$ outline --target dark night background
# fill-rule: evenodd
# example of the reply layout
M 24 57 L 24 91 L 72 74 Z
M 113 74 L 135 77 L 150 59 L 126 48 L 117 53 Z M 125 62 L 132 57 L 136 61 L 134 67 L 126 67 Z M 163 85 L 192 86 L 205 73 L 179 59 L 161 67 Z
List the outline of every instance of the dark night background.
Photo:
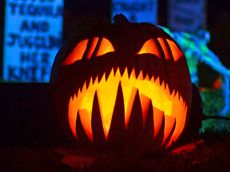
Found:
M 220 56 L 222 62 L 228 67 L 230 67 L 229 46 L 228 41 L 230 38 L 230 1 L 224 0 L 217 1 L 206 1 L 207 28 L 211 34 L 211 41 L 209 46 L 216 54 Z M 111 17 L 111 11 L 110 13 L 111 6 L 111 2 L 108 0 L 99 0 L 95 1 L 91 0 L 65 0 L 64 19 L 64 30 L 63 34 L 65 39 L 68 35 L 73 27 L 74 23 L 79 20 L 77 19 L 84 18 L 105 19 L 110 21 Z M 167 0 L 158 0 L 158 24 L 165 26 L 167 26 Z M 3 42 L 4 24 L 4 8 L 5 4 L 4 0 L 0 1 L 0 34 L 1 34 L 0 38 L 0 42 Z M 0 76 L 2 76 L 2 54 L 3 44 L 0 44 Z
M 20 157 L 15 150 L 20 150 L 19 153 L 23 154 L 19 147 L 23 145 L 23 150 L 26 149 L 28 155 L 28 147 L 39 147 L 39 149 L 46 147 L 46 148 L 61 145 L 65 145 L 65 140 L 62 140 L 61 133 L 57 133 L 58 128 L 55 114 L 52 108 L 50 89 L 49 84 L 19 84 L 4 83 L 0 85 L 0 136 L 0 153 L 1 154 L 7 157 L 0 157 L 0 161 L 4 163 L 4 159 L 7 158 L 11 160 L 4 150 L 10 147 L 14 147 L 11 153 L 20 159 Z M 207 17 L 207 28 L 211 33 L 211 41 L 209 45 L 210 49 L 214 51 L 220 58 L 224 65 L 230 68 L 230 46 L 229 42 L 230 38 L 230 1 L 226 0 L 213 1 L 207 0 L 207 5 L 206 9 Z M 111 20 L 110 12 L 111 2 L 108 0 L 65 0 L 63 35 L 64 39 L 70 36 L 75 23 L 81 18 L 90 18 Z M 2 58 L 4 23 L 4 1 L 0 0 L 0 58 L 0 69 L 2 69 Z M 158 24 L 167 26 L 167 0 L 158 0 L 159 12 Z M 217 73 L 214 72 L 205 65 L 200 65 L 200 75 L 201 79 L 208 77 L 207 74 L 217 76 Z M 36 152 L 36 158 L 44 157 Z M 5 167 L 0 163 L 0 171 Z M 57 168 L 63 169 L 62 165 Z M 0 77 L 2 74 L 2 70 L 0 70 Z M 206 86 L 205 82 L 200 83 Z M 53 156 L 48 155 L 49 158 Z M 21 162 L 15 161 L 19 164 Z M 7 163 L 9 167 L 11 164 Z M 228 160 L 229 163 L 230 156 Z
M 220 56 L 223 63 L 229 67 L 230 67 L 229 46 L 228 41 L 230 38 L 230 1 L 226 0 L 222 0 L 218 1 L 206 1 L 207 28 L 211 33 L 211 41 L 209 46 L 214 52 Z M 95 1 L 89 0 L 83 0 L 85 1 L 77 0 L 73 1 L 69 0 L 65 0 L 65 8 L 64 15 L 66 18 L 64 25 L 64 35 L 68 33 L 65 32 L 66 28 L 67 30 L 72 26 L 69 26 L 70 22 L 68 20 L 72 21 L 79 17 L 86 16 L 93 16 L 99 18 L 104 18 L 110 21 L 111 17 L 110 10 L 111 2 L 107 0 L 99 0 Z M 158 20 L 158 24 L 165 26 L 167 26 L 167 0 L 159 0 L 158 3 L 159 10 L 158 12 L 159 16 Z

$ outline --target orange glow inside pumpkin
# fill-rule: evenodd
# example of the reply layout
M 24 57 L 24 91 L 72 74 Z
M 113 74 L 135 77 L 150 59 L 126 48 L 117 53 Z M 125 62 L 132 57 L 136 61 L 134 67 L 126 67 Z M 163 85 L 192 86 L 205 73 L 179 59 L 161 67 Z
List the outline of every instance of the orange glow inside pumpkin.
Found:
M 100 56 L 110 52 L 114 52 L 115 51 L 113 46 L 111 42 L 107 39 L 106 38 L 102 38 L 102 40 L 98 50 L 96 54 L 96 56 Z
M 83 127 L 89 139 L 93 141 L 91 122 L 93 102 L 94 95 L 97 91 L 104 133 L 105 138 L 107 139 L 111 123 L 119 83 L 121 83 L 124 101 L 125 119 L 125 126 L 127 127 L 129 123 L 130 116 L 133 105 L 135 95 L 139 92 L 142 110 L 142 116 L 144 121 L 146 115 L 149 103 L 152 102 L 153 109 L 154 113 L 153 112 L 154 121 L 153 119 L 154 127 L 154 134 L 153 138 L 155 138 L 164 120 L 165 127 L 164 128 L 164 137 L 163 142 L 166 140 L 176 120 L 175 128 L 170 141 L 168 145 L 177 140 L 184 128 L 185 124 L 187 109 L 187 105 L 177 91 L 173 90 L 171 95 L 170 93 L 168 84 L 163 81 L 160 85 L 159 77 L 156 78 L 152 77 L 150 78 L 147 74 L 144 78 L 142 71 L 136 76 L 135 69 L 133 69 L 129 77 L 127 69 L 121 75 L 119 68 L 115 71 L 112 69 L 107 79 L 105 79 L 105 73 L 99 82 L 97 77 L 94 81 L 91 77 L 88 87 L 86 85 L 86 81 L 83 85 L 82 88 L 77 90 L 75 94 L 70 98 L 69 103 L 69 110 L 68 115 L 70 127 L 74 135 L 77 137 L 76 128 L 76 124 L 77 112 L 79 112 Z
M 158 38 L 157 39 L 158 41 L 161 46 L 166 59 L 166 60 L 170 60 L 170 53 L 172 53 L 173 58 L 175 62 L 179 60 L 183 55 L 181 51 L 179 49 L 177 45 L 172 41 L 168 39 Z M 150 39 L 145 42 L 140 50 L 137 54 L 152 54 L 159 58 L 161 58 L 161 55 L 159 50 L 154 40 L 152 39 Z M 166 45 L 166 41 L 167 42 L 171 51 L 170 52 Z
M 111 42 L 106 38 L 102 38 L 101 42 L 99 46 L 98 50 L 96 50 L 96 47 L 98 43 L 99 45 L 99 37 L 94 37 L 91 42 L 89 46 L 89 40 L 87 39 L 85 39 L 79 42 L 67 58 L 64 60 L 63 65 L 68 65 L 72 64 L 77 61 L 82 59 L 85 53 L 86 53 L 85 57 L 86 59 L 90 59 L 95 51 L 97 51 L 96 54 L 96 57 L 101 56 L 105 54 L 110 52 L 114 52 L 115 50 Z
M 166 39 L 166 40 L 170 47 L 172 54 L 172 55 L 174 59 L 174 61 L 178 61 L 183 55 L 181 51 L 179 49 L 177 45 L 172 41 L 168 39 Z
M 159 42 L 162 48 L 166 59 L 169 60 L 170 60 L 170 54 L 169 53 L 171 52 L 169 52 L 165 43 L 165 40 L 162 38 L 157 38 L 157 39 Z
M 159 50 L 156 45 L 156 44 L 153 39 L 149 39 L 151 40 L 146 41 L 143 45 L 139 52 L 136 54 L 144 54 L 148 53 L 149 54 L 153 54 L 160 58 L 161 55 L 160 54 Z
M 86 50 L 87 45 L 88 41 L 88 39 L 84 39 L 86 40 L 82 40 L 80 43 L 79 42 L 68 57 L 63 63 L 63 65 L 69 65 L 73 63 L 78 60 L 81 60 Z
M 87 136 L 93 142 L 91 120 L 94 95 L 97 93 L 98 97 L 99 105 L 104 135 L 107 140 L 109 132 L 113 113 L 117 94 L 118 86 L 121 82 L 125 115 L 125 127 L 127 128 L 133 106 L 135 95 L 139 94 L 142 111 L 143 124 L 145 122 L 147 113 L 150 103 L 152 103 L 153 111 L 153 122 L 154 130 L 153 139 L 156 138 L 160 129 L 164 124 L 164 134 L 163 143 L 167 140 L 174 127 L 175 127 L 170 139 L 166 146 L 170 146 L 172 142 L 176 141 L 185 127 L 185 123 L 187 112 L 187 105 L 182 98 L 178 91 L 174 90 L 170 94 L 169 85 L 163 81 L 160 85 L 160 77 L 155 78 L 147 75 L 143 77 L 143 73 L 141 70 L 137 75 L 134 68 L 129 76 L 126 68 L 122 74 L 118 68 L 115 72 L 112 68 L 107 79 L 105 77 L 105 72 L 99 82 L 97 77 L 93 80 L 91 77 L 89 84 L 84 83 L 82 87 L 76 91 L 69 101 L 68 116 L 70 127 L 75 137 L 77 137 L 76 128 L 76 120 L 78 112 L 84 129 Z M 84 55 L 86 59 L 90 59 L 94 53 L 96 57 L 98 57 L 110 52 L 114 52 L 115 50 L 111 42 L 106 38 L 101 38 L 101 42 L 99 37 L 94 37 L 89 45 L 88 39 L 80 41 L 71 53 L 63 63 L 63 65 L 68 65 L 73 63 L 78 60 L 81 60 Z M 170 61 L 171 53 L 175 61 L 179 60 L 183 55 L 174 42 L 168 39 L 164 40 L 163 38 L 157 38 L 157 40 L 161 46 L 166 59 Z M 145 42 L 140 50 L 137 54 L 152 54 L 159 58 L 162 57 L 154 39 L 150 39 Z M 166 44 L 169 44 L 170 50 L 166 48 Z
M 114 52 L 115 50 L 112 44 L 108 39 L 103 37 L 101 41 L 102 42 L 99 41 L 100 37 L 94 37 L 90 45 L 88 45 L 90 40 L 86 39 L 85 39 L 79 42 L 67 58 L 64 60 L 63 65 L 68 65 L 72 64 L 76 61 L 81 60 L 86 52 L 85 59 L 90 59 L 95 51 L 97 51 L 94 56 L 98 57 L 110 52 Z M 163 50 L 166 60 L 170 60 L 170 54 L 171 52 L 174 60 L 174 61 L 178 61 L 183 55 L 176 44 L 172 41 L 168 39 L 158 38 L 157 39 Z M 160 51 L 159 50 L 154 40 L 153 39 L 149 39 L 144 43 L 142 47 L 137 54 L 152 54 L 159 58 L 161 57 Z M 166 42 L 167 42 L 169 46 L 171 51 L 169 53 L 169 49 L 166 48 Z M 100 44 L 98 50 L 96 50 L 96 47 L 99 42 Z M 89 48 L 86 47 L 89 46 Z

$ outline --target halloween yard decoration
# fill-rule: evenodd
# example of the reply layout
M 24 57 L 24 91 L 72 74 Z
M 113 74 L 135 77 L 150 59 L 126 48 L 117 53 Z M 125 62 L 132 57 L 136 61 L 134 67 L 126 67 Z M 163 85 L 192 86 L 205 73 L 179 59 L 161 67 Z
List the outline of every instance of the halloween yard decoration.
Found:
M 63 123 L 67 123 L 73 135 L 82 144 L 90 143 L 95 146 L 104 147 L 136 149 L 138 148 L 157 149 L 166 148 L 172 145 L 179 137 L 186 126 L 189 119 L 189 113 L 191 101 L 191 83 L 188 69 L 184 55 L 172 38 L 159 28 L 147 23 L 130 23 L 121 15 L 115 17 L 115 24 L 104 23 L 89 27 L 65 44 L 57 55 L 53 68 L 52 78 L 51 79 L 57 95 L 58 108 L 63 108 L 61 116 Z
M 230 69 L 229 69 L 223 65 L 219 59 L 220 59 L 216 54 L 209 49 L 207 45 L 210 41 L 211 36 L 209 32 L 205 30 L 201 30 L 194 34 L 189 33 L 185 32 L 173 32 L 168 29 L 169 28 L 161 27 L 165 31 L 179 44 L 185 55 L 187 59 L 188 65 L 190 71 L 191 79 L 194 84 L 199 85 L 198 70 L 198 65 L 199 63 L 203 63 L 207 65 L 213 70 L 217 72 L 221 77 L 222 81 L 221 86 L 224 104 L 224 107 L 220 107 L 220 110 L 214 113 L 218 113 L 220 116 L 225 117 L 229 114 L 230 110 Z M 210 102 L 204 102 L 204 106 L 208 108 Z

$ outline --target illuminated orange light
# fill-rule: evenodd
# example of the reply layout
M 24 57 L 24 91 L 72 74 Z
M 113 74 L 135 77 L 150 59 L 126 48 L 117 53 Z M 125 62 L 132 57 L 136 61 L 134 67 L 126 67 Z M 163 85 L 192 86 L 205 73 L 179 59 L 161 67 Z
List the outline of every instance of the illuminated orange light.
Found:
M 154 117 L 153 115 L 154 130 L 154 138 L 155 140 L 160 130 L 161 126 L 162 126 L 164 121 L 163 122 L 164 118 L 164 112 L 160 110 L 155 107 L 154 107 L 153 111 Z
M 157 39 L 159 42 L 162 48 L 166 59 L 169 60 L 170 60 L 170 54 L 165 43 L 163 38 L 157 38 Z
M 149 39 L 151 40 L 146 41 L 143 45 L 139 52 L 136 54 L 153 54 L 160 58 L 161 57 L 158 47 L 157 48 L 156 44 L 153 39 Z
M 96 54 L 96 56 L 100 56 L 105 54 L 109 52 L 114 52 L 115 51 L 113 46 L 109 40 L 105 38 L 102 38 L 102 40 L 99 48 Z
M 178 47 L 175 43 L 175 42 L 172 41 L 168 39 L 165 40 L 168 42 L 168 43 L 170 47 L 174 60 L 174 61 L 178 61 L 183 55 L 181 51 L 180 51 Z
M 151 99 L 153 108 L 154 107 L 153 111 L 154 134 L 153 138 L 155 138 L 164 120 L 165 125 L 164 136 L 164 141 L 166 140 L 173 126 L 172 122 L 175 118 L 176 122 L 175 129 L 170 140 L 170 143 L 177 140 L 184 127 L 185 123 L 187 110 L 187 106 L 184 101 L 181 97 L 178 92 L 174 91 L 170 96 L 169 87 L 167 83 L 160 84 L 159 77 L 154 80 L 153 76 L 150 80 L 149 76 L 144 77 L 142 71 L 136 76 L 134 68 L 129 77 L 127 67 L 122 75 L 118 68 L 117 71 L 111 70 L 107 80 L 105 78 L 105 73 L 100 81 L 96 78 L 94 82 L 91 78 L 88 88 L 85 82 L 82 87 L 70 98 L 69 105 L 69 109 L 68 116 L 71 129 L 73 133 L 77 138 L 76 128 L 76 124 L 77 112 L 79 111 L 83 127 L 87 135 L 91 141 L 93 140 L 92 135 L 91 118 L 92 114 L 93 100 L 95 92 L 98 92 L 98 97 L 101 114 L 102 122 L 105 137 L 107 140 L 111 122 L 116 99 L 117 91 L 119 83 L 121 83 L 124 101 L 125 119 L 126 128 L 129 122 L 130 115 L 133 105 L 134 98 L 138 90 L 140 97 L 141 104 L 144 122 L 146 118 L 146 110 Z
M 70 54 L 65 60 L 63 63 L 63 65 L 69 65 L 73 63 L 78 60 L 81 60 L 83 56 L 87 46 L 88 40 L 89 39 L 84 39 L 86 40 L 83 40 L 76 45 L 76 46 Z
M 82 59 L 86 50 L 87 46 L 88 45 L 89 46 L 89 49 L 87 50 L 86 59 L 90 59 L 94 52 L 98 43 L 99 39 L 99 37 L 94 37 L 90 45 L 89 45 L 88 44 L 89 43 L 89 40 L 87 39 L 80 41 L 75 47 L 66 59 L 64 60 L 63 65 L 68 65 L 72 64 L 77 61 Z M 111 42 L 106 38 L 102 38 L 102 40 L 98 49 L 96 53 L 96 57 L 99 56 L 103 55 L 110 52 L 114 52 L 115 50 Z
M 169 136 L 174 126 L 175 122 L 175 118 L 170 116 L 165 115 L 165 125 L 164 134 L 163 143 L 165 143 L 166 139 L 168 139 Z

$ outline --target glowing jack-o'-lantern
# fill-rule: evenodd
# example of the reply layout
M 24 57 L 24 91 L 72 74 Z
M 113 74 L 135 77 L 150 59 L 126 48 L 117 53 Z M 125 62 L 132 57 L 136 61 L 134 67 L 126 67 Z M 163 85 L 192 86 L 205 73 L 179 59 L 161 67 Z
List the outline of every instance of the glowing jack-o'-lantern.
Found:
M 85 30 L 83 34 L 79 35 L 63 47 L 57 56 L 53 68 L 52 79 L 54 84 L 58 91 L 60 102 L 59 106 L 65 106 L 65 115 L 63 119 L 66 118 L 73 135 L 81 142 L 90 142 L 96 145 L 111 145 L 120 146 L 135 145 L 140 147 L 144 145 L 155 147 L 168 147 L 179 138 L 187 123 L 189 118 L 189 112 L 191 101 L 191 84 L 190 77 L 185 58 L 178 46 L 166 33 L 159 28 L 147 23 L 130 23 L 121 16 L 117 16 L 115 24 L 110 24 L 104 23 Z

